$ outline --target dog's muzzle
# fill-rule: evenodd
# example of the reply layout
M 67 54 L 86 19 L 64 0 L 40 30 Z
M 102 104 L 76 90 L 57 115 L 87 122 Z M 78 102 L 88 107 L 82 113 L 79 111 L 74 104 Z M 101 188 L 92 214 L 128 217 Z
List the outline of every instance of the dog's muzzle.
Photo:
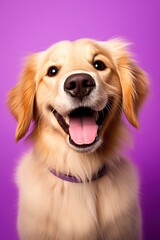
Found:
M 72 97 L 77 98 L 81 101 L 82 101 L 84 97 L 88 96 L 96 86 L 95 81 L 89 74 L 83 73 L 79 73 L 77 74 L 73 74 L 69 76 L 66 80 L 64 84 L 64 91 L 72 96 Z
M 86 106 L 85 103 L 90 96 L 93 91 L 96 87 L 96 83 L 92 76 L 86 73 L 77 73 L 71 75 L 67 77 L 64 83 L 64 91 L 74 100 L 80 104 L 69 112 L 67 116 L 62 115 L 53 107 L 49 104 L 49 110 L 53 113 L 59 124 L 65 132 L 69 137 L 69 143 L 77 149 L 80 150 L 84 150 L 89 149 L 100 141 L 99 137 L 99 133 L 102 127 L 104 121 L 108 113 L 111 109 L 113 101 L 113 99 L 109 98 L 105 107 L 99 111 L 95 111 L 94 107 Z

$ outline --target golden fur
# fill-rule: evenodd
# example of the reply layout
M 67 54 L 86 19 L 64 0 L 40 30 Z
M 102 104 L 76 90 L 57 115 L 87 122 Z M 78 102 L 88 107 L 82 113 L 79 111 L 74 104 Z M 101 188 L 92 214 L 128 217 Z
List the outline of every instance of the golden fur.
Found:
M 11 111 L 18 122 L 16 133 L 17 141 L 26 135 L 32 120 L 34 123 L 34 129 L 30 137 L 33 143 L 33 149 L 23 156 L 17 170 L 17 182 L 19 189 L 19 202 L 18 227 L 20 238 L 24 240 L 92 240 L 136 240 L 141 239 L 141 217 L 139 205 L 137 174 L 132 163 L 120 155 L 120 147 L 125 134 L 125 125 L 122 119 L 122 111 L 133 127 L 138 127 L 137 117 L 139 108 L 147 93 L 147 82 L 145 73 L 138 67 L 127 49 L 127 44 L 119 39 L 113 39 L 106 42 L 102 42 L 86 39 L 81 39 L 74 42 L 65 41 L 54 45 L 45 51 L 30 56 L 22 73 L 20 82 L 10 91 L 8 103 Z M 107 97 L 112 96 L 114 100 L 112 107 L 103 123 L 103 127 L 100 131 L 100 142 L 84 151 L 72 146 L 68 140 L 68 136 L 59 125 L 53 114 L 48 108 L 49 103 L 64 117 L 69 114 L 71 110 L 78 107 L 80 103 L 71 99 L 63 90 L 63 85 L 66 78 L 72 74 L 83 72 L 90 74 L 95 79 L 97 86 L 87 99 L 87 104 L 98 111 L 105 107 Z M 57 171 L 75 176 L 85 183 L 73 183 L 61 180 L 49 172 L 52 167 Z M 94 181 L 85 182 L 86 179 L 91 179 L 93 175 L 105 162 L 107 166 L 107 172 L 105 176 Z M 104 71 L 99 71 L 92 66 L 93 58 L 103 61 L 107 67 Z M 53 65 L 60 69 L 56 76 L 50 78 L 46 75 L 48 68 Z

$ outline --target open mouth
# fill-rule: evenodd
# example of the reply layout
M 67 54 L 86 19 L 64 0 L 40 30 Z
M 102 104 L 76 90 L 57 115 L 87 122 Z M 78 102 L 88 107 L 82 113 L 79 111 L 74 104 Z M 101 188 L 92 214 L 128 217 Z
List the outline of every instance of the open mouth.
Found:
M 64 131 L 65 133 L 69 135 L 69 143 L 78 148 L 85 148 L 89 147 L 94 144 L 99 140 L 99 132 L 103 124 L 103 123 L 111 109 L 113 103 L 113 99 L 111 97 L 103 110 L 99 111 L 95 111 L 94 109 L 87 107 L 81 107 L 77 108 L 70 112 L 68 116 L 64 117 L 57 112 L 52 106 L 49 106 L 49 110 L 53 113 L 59 124 Z

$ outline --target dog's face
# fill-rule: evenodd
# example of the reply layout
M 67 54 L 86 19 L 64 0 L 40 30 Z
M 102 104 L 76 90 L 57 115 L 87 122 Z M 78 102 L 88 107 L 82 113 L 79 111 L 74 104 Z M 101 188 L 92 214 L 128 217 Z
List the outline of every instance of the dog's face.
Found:
M 18 140 L 25 135 L 28 129 L 32 118 L 34 118 L 37 123 L 41 121 L 49 126 L 64 137 L 69 145 L 77 151 L 92 152 L 99 148 L 104 140 L 104 136 L 111 123 L 115 118 L 119 119 L 122 109 L 131 124 L 136 127 L 138 126 L 137 117 L 138 109 L 147 91 L 146 80 L 143 71 L 139 69 L 130 57 L 125 47 L 125 43 L 117 39 L 106 42 L 99 42 L 87 39 L 83 39 L 73 42 L 61 42 L 55 45 L 43 52 L 35 54 L 30 57 L 22 75 L 22 80 L 11 91 L 9 97 L 9 106 L 18 121 L 16 137 Z
M 113 110 L 115 105 L 119 105 L 120 101 L 121 91 L 120 83 L 114 65 L 111 60 L 109 54 L 105 53 L 103 47 L 95 42 L 86 40 L 81 40 L 73 43 L 69 42 L 62 42 L 54 46 L 46 52 L 46 58 L 40 64 L 37 79 L 37 88 L 36 101 L 39 114 L 45 117 L 51 125 L 63 134 L 64 134 L 69 145 L 79 151 L 92 151 L 99 147 L 102 141 L 103 136 L 100 136 L 102 126 L 106 119 L 107 114 L 110 119 L 110 114 Z

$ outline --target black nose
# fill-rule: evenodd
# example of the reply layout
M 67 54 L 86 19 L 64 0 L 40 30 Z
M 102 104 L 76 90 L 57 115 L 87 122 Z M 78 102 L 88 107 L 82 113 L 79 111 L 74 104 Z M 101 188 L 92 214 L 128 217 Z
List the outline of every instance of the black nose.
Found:
M 68 93 L 73 97 L 79 98 L 82 102 L 82 100 L 84 97 L 89 95 L 95 86 L 95 82 L 93 78 L 88 74 L 84 73 L 80 73 L 78 74 L 74 74 L 69 76 L 66 80 L 64 84 L 64 90 Z

